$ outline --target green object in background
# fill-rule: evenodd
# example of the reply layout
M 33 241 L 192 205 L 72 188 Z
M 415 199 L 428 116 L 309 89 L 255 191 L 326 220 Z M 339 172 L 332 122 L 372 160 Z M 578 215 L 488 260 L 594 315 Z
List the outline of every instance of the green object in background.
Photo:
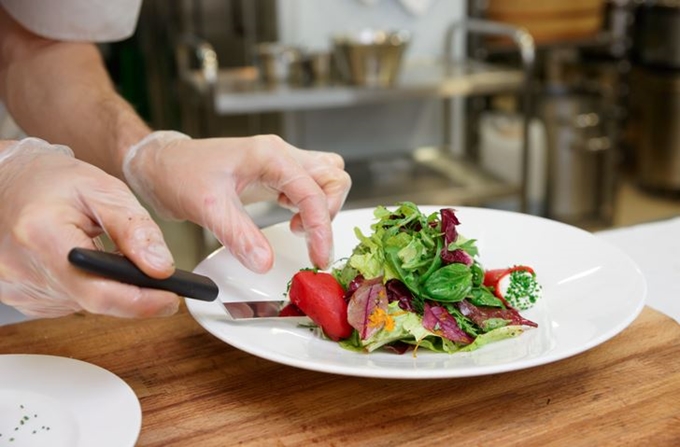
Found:
M 135 109 L 144 120 L 150 121 L 150 106 L 145 63 L 136 32 L 132 37 L 123 41 L 108 44 L 104 52 L 105 61 L 111 77 L 118 91 Z

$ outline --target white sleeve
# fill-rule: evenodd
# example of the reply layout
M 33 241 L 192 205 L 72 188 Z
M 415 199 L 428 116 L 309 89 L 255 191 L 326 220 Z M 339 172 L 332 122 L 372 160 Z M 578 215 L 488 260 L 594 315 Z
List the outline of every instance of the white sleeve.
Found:
M 134 33 L 141 6 L 142 0 L 0 0 L 0 5 L 17 21 L 30 31 L 42 37 L 58 40 L 100 42 L 106 42 L 126 39 Z

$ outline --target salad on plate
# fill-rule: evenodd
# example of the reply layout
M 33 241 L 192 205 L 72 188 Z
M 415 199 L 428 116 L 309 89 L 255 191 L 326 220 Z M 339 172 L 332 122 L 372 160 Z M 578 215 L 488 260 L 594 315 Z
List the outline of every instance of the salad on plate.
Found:
M 475 239 L 467 238 L 457 231 L 460 224 L 454 208 L 444 208 L 427 216 L 413 203 L 401 202 L 392 210 L 379 205 L 374 211 L 375 220 L 368 236 L 355 227 L 355 235 L 359 241 L 348 258 L 342 260 L 328 272 L 311 269 L 300 270 L 292 277 L 287 292 L 291 303 L 281 311 L 281 315 L 307 315 L 322 335 L 339 343 L 343 348 L 363 352 L 371 352 L 379 349 L 402 353 L 409 350 L 424 349 L 441 353 L 473 351 L 488 343 L 520 335 L 527 328 L 537 327 L 536 323 L 523 317 L 519 312 L 533 306 L 540 297 L 541 289 L 536 273 L 530 266 L 515 265 L 487 270 L 480 263 Z

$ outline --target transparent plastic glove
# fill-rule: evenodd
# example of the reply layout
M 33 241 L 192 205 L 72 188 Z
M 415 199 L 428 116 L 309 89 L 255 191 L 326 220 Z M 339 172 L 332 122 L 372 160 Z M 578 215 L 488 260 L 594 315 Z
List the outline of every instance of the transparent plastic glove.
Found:
M 123 170 L 126 179 L 133 189 L 162 216 L 192 221 L 208 229 L 247 267 L 256 272 L 266 272 L 273 264 L 273 252 L 267 240 L 244 209 L 244 205 L 265 200 L 277 200 L 280 205 L 294 211 L 290 225 L 293 232 L 305 234 L 311 261 L 316 267 L 327 268 L 333 260 L 331 220 L 341 208 L 351 185 L 350 177 L 344 170 L 344 162 L 338 154 L 301 150 L 287 143 L 278 137 L 269 135 L 244 138 L 222 138 L 194 140 L 178 132 L 160 131 L 151 134 L 130 149 L 124 161 Z
M 175 270 L 172 257 L 165 244 L 160 230 L 124 183 L 93 166 L 74 159 L 69 148 L 49 144 L 36 138 L 26 138 L 0 151 L 0 301 L 32 316 L 53 317 L 69 314 L 83 309 L 93 313 L 127 317 L 143 317 L 175 313 L 179 298 L 172 293 L 135 287 L 87 274 L 70 265 L 66 256 L 72 247 L 95 248 L 95 238 L 106 232 L 121 252 L 130 258 L 145 272 L 158 278 L 169 276 Z

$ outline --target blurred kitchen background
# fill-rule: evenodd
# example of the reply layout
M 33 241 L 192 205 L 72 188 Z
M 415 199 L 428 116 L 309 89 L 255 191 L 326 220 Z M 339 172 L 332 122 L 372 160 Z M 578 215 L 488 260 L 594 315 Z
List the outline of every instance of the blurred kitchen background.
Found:
M 111 73 L 121 92 L 156 129 L 177 129 L 196 137 L 239 136 L 274 132 L 299 147 L 341 153 L 355 182 L 346 208 L 392 204 L 405 199 L 424 204 L 468 205 L 509 209 L 540 215 L 594 230 L 680 215 L 680 67 L 680 1 L 567 0 L 145 0 L 137 33 L 127 41 L 101 46 Z M 216 246 L 210 235 L 188 223 L 162 222 L 179 267 L 191 268 Z M 248 208 L 261 226 L 287 219 L 287 214 L 270 203 Z

